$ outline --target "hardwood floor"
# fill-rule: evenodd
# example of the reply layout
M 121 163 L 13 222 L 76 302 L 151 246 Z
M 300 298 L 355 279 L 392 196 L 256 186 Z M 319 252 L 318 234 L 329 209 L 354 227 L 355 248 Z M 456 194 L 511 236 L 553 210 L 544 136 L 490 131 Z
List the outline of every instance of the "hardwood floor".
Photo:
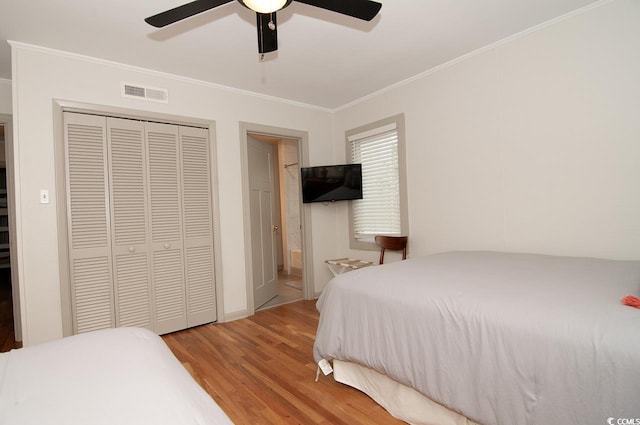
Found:
M 254 316 L 227 323 L 206 325 L 162 336 L 177 357 L 195 378 L 237 425 L 263 424 L 340 425 L 405 424 L 392 417 L 369 397 L 357 390 L 334 381 L 332 376 L 322 377 L 315 383 L 316 366 L 312 356 L 312 348 L 319 316 L 315 308 L 315 301 L 298 301 L 258 312 Z

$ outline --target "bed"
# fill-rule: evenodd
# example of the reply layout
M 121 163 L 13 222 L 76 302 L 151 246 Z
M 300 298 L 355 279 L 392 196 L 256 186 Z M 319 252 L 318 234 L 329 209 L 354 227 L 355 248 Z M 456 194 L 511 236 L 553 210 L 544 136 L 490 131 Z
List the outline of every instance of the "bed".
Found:
M 314 349 L 316 363 L 324 359 L 333 362 L 335 379 L 366 392 L 395 416 L 413 424 L 547 425 L 551 424 L 602 425 L 623 418 L 640 418 L 640 310 L 620 304 L 625 295 L 640 296 L 640 262 L 493 252 L 448 252 L 363 269 L 339 275 L 330 281 L 317 302 L 320 317 Z
M 206 425 L 231 425 L 231 421 L 205 391 L 196 383 L 173 355 L 160 337 L 147 330 L 139 328 L 120 328 L 91 332 L 0 354 L 0 423 L 15 425 L 99 425 L 103 424 Z

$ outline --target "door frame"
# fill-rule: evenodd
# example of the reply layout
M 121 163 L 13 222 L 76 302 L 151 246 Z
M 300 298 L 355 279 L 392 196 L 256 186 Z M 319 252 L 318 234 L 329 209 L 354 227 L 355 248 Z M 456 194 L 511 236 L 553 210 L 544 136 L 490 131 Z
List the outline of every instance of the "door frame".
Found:
M 64 112 L 73 112 L 89 114 L 94 114 L 139 120 L 207 128 L 210 146 L 209 155 L 211 167 L 210 171 L 213 231 L 214 269 L 216 308 L 216 322 L 225 322 L 222 272 L 221 241 L 217 169 L 217 157 L 215 121 L 160 113 L 143 110 L 134 110 L 118 107 L 106 106 L 73 101 L 54 99 L 54 150 L 56 179 L 55 185 L 57 216 L 58 245 L 63 336 L 72 336 L 72 321 L 70 297 L 71 292 L 69 271 L 68 234 L 67 212 L 68 208 L 65 184 L 65 172 L 64 131 L 63 116 Z
M 250 249 L 252 238 L 250 220 L 248 150 L 248 140 L 249 134 L 260 134 L 273 137 L 279 137 L 298 141 L 298 153 L 300 167 L 307 166 L 309 162 L 308 153 L 308 132 L 245 122 L 240 122 L 240 137 L 243 211 L 244 243 L 247 310 L 247 315 L 253 315 L 255 311 L 255 305 L 253 293 L 253 268 L 252 254 Z M 300 203 L 300 207 L 302 256 L 302 277 L 303 299 L 308 300 L 314 298 L 313 259 L 311 236 L 311 212 L 309 206 Z

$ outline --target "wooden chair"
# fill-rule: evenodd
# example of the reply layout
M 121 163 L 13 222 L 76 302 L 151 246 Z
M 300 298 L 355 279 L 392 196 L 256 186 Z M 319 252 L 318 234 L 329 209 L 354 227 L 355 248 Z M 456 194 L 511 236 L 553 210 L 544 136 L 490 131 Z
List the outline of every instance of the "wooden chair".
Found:
M 385 250 L 402 250 L 402 260 L 406 260 L 406 249 L 408 238 L 407 236 L 392 236 L 376 235 L 375 240 L 376 244 L 381 247 L 380 255 L 379 264 L 383 264 L 384 258 Z

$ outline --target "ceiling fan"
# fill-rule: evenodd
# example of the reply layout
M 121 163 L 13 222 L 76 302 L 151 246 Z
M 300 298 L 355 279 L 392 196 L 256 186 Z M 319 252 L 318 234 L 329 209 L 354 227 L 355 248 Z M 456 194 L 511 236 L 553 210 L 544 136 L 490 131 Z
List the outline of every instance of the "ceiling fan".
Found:
M 276 12 L 288 6 L 293 0 L 236 0 L 242 5 L 256 12 L 257 19 L 258 47 L 259 53 L 263 54 L 277 50 L 277 31 Z M 349 16 L 367 21 L 372 20 L 378 13 L 382 5 L 376 1 L 366 0 L 295 0 L 296 1 Z M 235 0 L 196 0 L 144 19 L 148 24 L 160 28 L 206 11 L 229 3 Z

